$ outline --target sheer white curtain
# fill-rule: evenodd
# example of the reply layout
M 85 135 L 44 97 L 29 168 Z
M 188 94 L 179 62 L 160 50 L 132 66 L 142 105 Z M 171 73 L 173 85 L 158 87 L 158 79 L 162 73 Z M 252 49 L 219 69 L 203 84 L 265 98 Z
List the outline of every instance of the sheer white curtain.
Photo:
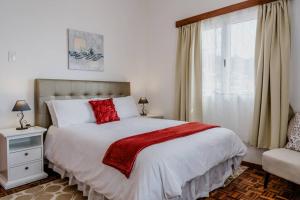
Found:
M 202 86 L 203 91 L 202 95 L 203 99 L 203 122 L 218 124 L 236 132 L 244 142 L 248 142 L 251 128 L 254 105 L 255 64 L 254 66 L 256 32 L 257 18 L 257 7 L 252 8 L 239 11 L 202 21 L 201 28 L 202 52 Z

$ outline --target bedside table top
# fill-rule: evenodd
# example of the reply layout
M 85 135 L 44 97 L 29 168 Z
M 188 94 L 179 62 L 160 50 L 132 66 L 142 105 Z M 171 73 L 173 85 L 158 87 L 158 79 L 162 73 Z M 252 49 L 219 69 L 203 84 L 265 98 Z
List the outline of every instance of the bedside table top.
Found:
M 6 138 L 7 137 L 9 137 L 23 135 L 36 133 L 43 132 L 47 131 L 47 129 L 40 127 L 36 126 L 23 130 L 16 130 L 16 128 L 2 129 L 0 131 L 0 135 L 1 135 Z

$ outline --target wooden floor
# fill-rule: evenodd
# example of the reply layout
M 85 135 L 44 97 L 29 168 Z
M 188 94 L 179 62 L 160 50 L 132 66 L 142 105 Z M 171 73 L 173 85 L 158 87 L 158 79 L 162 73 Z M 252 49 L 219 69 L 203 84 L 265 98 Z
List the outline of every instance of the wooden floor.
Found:
M 230 184 L 227 187 L 218 189 L 210 194 L 210 197 L 204 200 L 300 200 L 300 186 L 293 184 L 278 177 L 274 176 L 270 176 L 270 181 L 267 189 L 265 190 L 263 186 L 264 174 L 263 170 L 255 168 L 249 168 L 241 175 L 237 178 Z
M 224 188 L 217 189 L 211 193 L 209 198 L 204 198 L 204 200 L 300 200 L 300 186 L 294 185 L 284 180 L 274 176 L 271 176 L 269 186 L 267 190 L 264 190 L 263 186 L 263 182 L 264 172 L 260 169 L 256 167 L 251 167 L 248 169 L 228 186 Z M 45 183 L 59 178 L 58 174 L 55 173 L 50 170 L 47 170 L 49 177 L 43 180 L 9 190 L 6 190 L 1 187 L 0 190 L 0 197 L 26 189 L 33 187 L 37 185 Z

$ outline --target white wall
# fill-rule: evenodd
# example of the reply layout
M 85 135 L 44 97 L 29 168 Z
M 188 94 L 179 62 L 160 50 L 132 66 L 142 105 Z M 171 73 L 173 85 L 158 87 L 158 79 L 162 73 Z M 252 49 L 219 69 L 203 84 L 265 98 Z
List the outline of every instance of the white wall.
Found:
M 0 0 L 0 25 L 1 29 L 0 34 L 0 128 L 15 126 L 17 125 L 16 114 L 11 112 L 12 107 L 17 99 L 26 99 L 32 108 L 34 107 L 33 96 L 33 82 L 35 78 L 51 78 L 91 80 L 131 81 L 133 94 L 137 97 L 144 94 L 144 89 L 142 71 L 145 65 L 145 26 L 143 21 L 145 13 L 145 8 L 142 0 L 137 0 L 28 0 L 24 1 L 14 0 Z M 67 69 L 67 28 L 75 29 L 95 33 L 104 34 L 105 42 L 105 72 L 72 71 Z M 15 51 L 17 56 L 15 63 L 8 63 L 8 51 Z M 32 122 L 34 118 L 33 111 L 25 113 L 27 119 Z
M 300 17 L 300 1 L 298 0 L 290 0 L 291 2 L 291 17 L 292 25 L 291 23 L 292 33 L 292 62 L 290 72 L 290 100 L 292 107 L 293 105 L 294 110 L 300 112 L 300 25 L 299 21 Z

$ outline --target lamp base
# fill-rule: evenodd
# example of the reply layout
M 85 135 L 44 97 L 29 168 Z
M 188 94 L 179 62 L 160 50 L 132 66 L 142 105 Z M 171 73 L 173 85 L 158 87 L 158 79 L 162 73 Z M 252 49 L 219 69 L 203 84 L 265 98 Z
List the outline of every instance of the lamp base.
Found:
M 25 130 L 29 128 L 27 127 L 22 127 L 24 128 L 20 127 L 17 127 L 16 130 Z

